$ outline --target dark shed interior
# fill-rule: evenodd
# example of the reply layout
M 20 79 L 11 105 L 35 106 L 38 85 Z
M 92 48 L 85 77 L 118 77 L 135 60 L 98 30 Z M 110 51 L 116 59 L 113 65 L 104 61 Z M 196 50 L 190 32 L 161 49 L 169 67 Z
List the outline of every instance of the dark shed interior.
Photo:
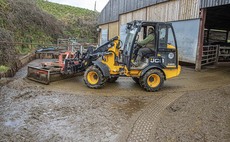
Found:
M 230 37 L 229 33 L 230 29 L 230 5 L 228 4 L 229 5 L 225 5 L 207 8 L 205 27 L 204 42 L 203 55 L 203 59 L 202 64 L 206 64 L 214 62 L 230 62 Z

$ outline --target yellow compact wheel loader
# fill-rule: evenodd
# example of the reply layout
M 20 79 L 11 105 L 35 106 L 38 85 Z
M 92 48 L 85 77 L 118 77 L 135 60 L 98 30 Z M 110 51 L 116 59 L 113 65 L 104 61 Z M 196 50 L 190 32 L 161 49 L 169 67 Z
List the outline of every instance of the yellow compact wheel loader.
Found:
M 120 77 L 130 77 L 143 88 L 147 91 L 153 92 L 154 91 L 158 91 L 163 85 L 165 80 L 178 76 L 180 74 L 181 68 L 178 62 L 178 57 L 177 44 L 175 36 L 174 30 L 171 23 L 152 22 L 140 21 L 134 21 L 127 24 L 127 35 L 125 41 L 123 45 L 123 49 L 121 48 L 122 44 L 119 37 L 115 37 L 94 51 L 95 54 L 97 54 L 97 60 L 92 61 L 92 65 L 87 68 L 84 74 L 84 80 L 86 85 L 91 88 L 101 88 L 107 82 L 114 82 Z M 140 66 L 134 66 L 133 62 L 134 62 L 139 48 L 138 43 L 139 38 L 141 35 L 144 39 L 147 35 L 147 31 L 150 27 L 155 29 L 154 34 L 155 38 L 152 42 L 152 44 L 149 48 L 153 47 L 154 50 L 151 50 L 142 57 Z
M 126 38 L 123 44 L 118 36 L 111 39 L 107 42 L 95 49 L 93 47 L 89 47 L 85 53 L 81 53 L 78 51 L 75 53 L 66 53 L 59 56 L 59 61 L 54 63 L 47 63 L 40 67 L 28 67 L 28 73 L 27 75 L 28 79 L 34 80 L 46 84 L 56 80 L 71 77 L 84 72 L 84 81 L 87 86 L 95 89 L 100 88 L 105 85 L 106 82 L 115 82 L 120 77 L 130 77 L 143 88 L 147 91 L 158 91 L 163 85 L 165 80 L 178 76 L 180 74 L 181 68 L 178 63 L 178 57 L 177 44 L 173 27 L 171 23 L 170 23 L 139 21 L 134 21 L 127 24 L 126 34 Z M 152 33 L 152 41 L 145 47 L 141 47 L 138 41 L 146 38 L 148 29 L 155 29 Z M 149 49 L 140 59 L 139 52 L 144 48 Z M 138 66 L 134 63 L 138 58 L 140 62 Z

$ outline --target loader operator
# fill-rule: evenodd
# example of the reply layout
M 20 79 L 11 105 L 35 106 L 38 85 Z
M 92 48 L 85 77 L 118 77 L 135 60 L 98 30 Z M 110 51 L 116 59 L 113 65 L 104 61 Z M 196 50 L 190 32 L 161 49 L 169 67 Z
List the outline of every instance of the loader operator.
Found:
M 153 42 L 155 38 L 155 33 L 153 28 L 149 28 L 148 31 L 148 36 L 143 40 L 139 42 L 137 42 L 137 46 L 138 45 L 140 49 L 138 50 L 137 57 L 134 63 L 133 63 L 135 67 L 139 66 L 141 61 L 142 57 L 149 53 L 153 53 L 155 49 L 153 48 L 155 48 Z

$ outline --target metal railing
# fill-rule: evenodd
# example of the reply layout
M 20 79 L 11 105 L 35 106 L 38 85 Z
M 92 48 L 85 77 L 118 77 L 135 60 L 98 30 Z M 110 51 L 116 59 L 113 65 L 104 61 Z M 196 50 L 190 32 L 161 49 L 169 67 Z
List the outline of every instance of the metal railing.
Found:
M 218 55 L 219 49 L 219 45 L 206 45 L 208 46 L 203 46 L 203 50 L 202 57 L 201 66 L 212 64 L 214 64 L 218 62 Z

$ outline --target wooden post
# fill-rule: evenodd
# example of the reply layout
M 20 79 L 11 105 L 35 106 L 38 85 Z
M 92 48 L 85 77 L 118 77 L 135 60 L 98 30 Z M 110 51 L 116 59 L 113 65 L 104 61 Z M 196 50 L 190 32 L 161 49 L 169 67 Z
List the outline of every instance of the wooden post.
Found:
M 206 17 L 206 9 L 201 9 L 200 14 L 200 26 L 199 30 L 198 43 L 198 48 L 196 56 L 196 65 L 195 69 L 196 71 L 200 71 L 201 70 L 201 66 L 202 56 L 203 50 L 204 36 L 204 32 Z

